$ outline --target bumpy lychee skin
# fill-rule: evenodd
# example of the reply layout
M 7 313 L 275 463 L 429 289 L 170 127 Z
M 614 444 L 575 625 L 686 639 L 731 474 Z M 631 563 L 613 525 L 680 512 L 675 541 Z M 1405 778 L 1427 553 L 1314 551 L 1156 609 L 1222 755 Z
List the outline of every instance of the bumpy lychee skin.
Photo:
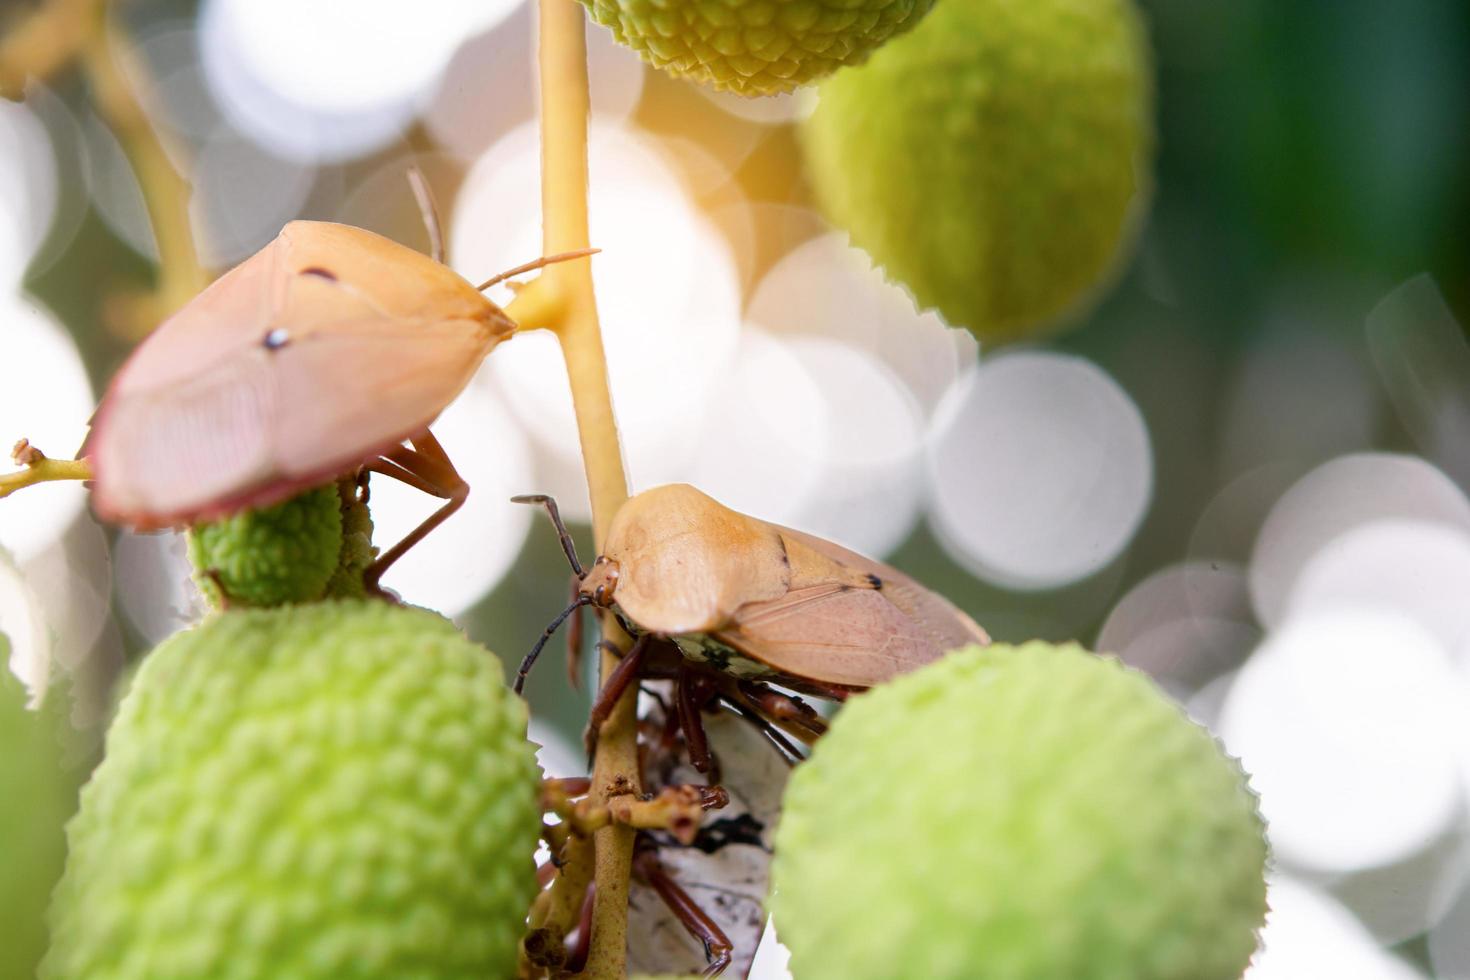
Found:
M 860 68 L 840 71 L 821 86 L 819 104 L 799 132 L 814 192 L 825 213 L 926 308 L 937 308 L 952 326 L 969 328 L 984 342 L 1013 340 L 1065 319 L 1098 293 L 1128 254 L 1148 193 L 1152 151 L 1151 71 L 1144 30 L 1131 0 L 944 0 L 914 30 L 889 42 Z
M 618 41 L 636 50 L 645 61 L 663 70 L 746 96 L 760 96 L 785 92 L 828 75 L 841 66 L 858 64 L 889 38 L 912 27 L 928 12 L 934 0 L 582 0 L 594 19 L 611 30 Z
M 341 601 L 266 610 L 228 610 L 163 643 L 144 662 L 108 736 L 106 757 L 83 792 L 80 811 L 68 827 L 69 863 L 50 907 L 53 941 L 41 976 L 95 980 L 226 978 L 512 977 L 525 913 L 535 890 L 533 855 L 539 827 L 537 770 L 523 702 L 509 693 L 494 657 L 436 614 L 377 601 Z
M 933 980 L 980 977 L 1235 980 L 1246 966 L 1265 916 L 1265 844 L 1256 802 L 1237 763 L 1142 674 L 1073 646 L 1038 643 L 968 648 L 850 701 L 788 785 L 772 871 L 772 915 L 800 980 L 924 977 Z
M 199 586 L 212 605 L 271 606 L 320 599 L 338 568 L 343 542 L 341 503 L 335 483 L 314 488 L 273 506 L 243 511 L 219 521 L 197 525 L 189 531 L 189 552 Z

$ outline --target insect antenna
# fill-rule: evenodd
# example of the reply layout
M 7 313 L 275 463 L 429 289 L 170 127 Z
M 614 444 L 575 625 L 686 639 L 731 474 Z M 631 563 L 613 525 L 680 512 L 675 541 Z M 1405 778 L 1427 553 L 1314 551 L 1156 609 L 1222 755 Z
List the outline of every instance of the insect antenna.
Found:
M 544 506 L 558 534 L 562 548 L 570 564 L 579 580 L 585 577 L 585 572 L 578 559 L 573 541 L 560 515 L 555 499 L 545 494 L 530 494 L 511 497 L 511 502 L 525 504 Z
M 410 166 L 407 171 L 407 178 L 420 211 L 430 244 L 430 255 L 436 262 L 445 263 L 446 255 L 441 223 L 436 205 L 428 182 L 420 168 L 416 164 Z
M 522 661 L 519 666 L 513 688 L 516 694 L 521 694 L 528 675 L 546 644 L 555 632 L 569 616 L 582 606 L 590 604 L 592 600 L 590 596 L 579 595 L 566 609 L 562 611 L 544 631 L 531 650 Z
M 598 254 L 601 250 L 597 248 L 586 248 L 542 257 L 505 271 L 495 276 L 476 287 L 480 292 L 505 280 L 543 267 L 552 264 Z

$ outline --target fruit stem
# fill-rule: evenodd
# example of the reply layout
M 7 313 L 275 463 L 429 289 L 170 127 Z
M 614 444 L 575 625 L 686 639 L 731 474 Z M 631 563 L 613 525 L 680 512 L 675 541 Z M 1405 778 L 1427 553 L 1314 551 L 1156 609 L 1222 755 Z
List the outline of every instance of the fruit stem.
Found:
M 587 130 L 590 111 L 584 16 L 575 0 L 539 0 L 540 35 L 543 249 L 547 255 L 589 248 L 587 189 Z M 589 260 L 582 258 L 552 266 L 536 281 L 556 298 L 551 308 L 560 314 L 548 325 L 558 337 L 567 366 L 592 510 L 594 541 L 600 551 L 610 522 L 628 496 L 620 440 L 615 424 Z M 586 976 L 613 980 L 626 976 L 627 910 L 634 831 L 627 826 L 611 825 L 600 829 L 594 837 L 596 895 Z M 636 684 L 615 707 L 603 729 L 594 762 L 592 792 L 601 803 L 640 791 L 636 743 Z M 612 617 L 603 617 L 604 637 L 625 651 L 629 640 Z M 600 667 L 604 683 L 619 659 L 604 651 Z
M 70 62 L 85 38 L 90 15 L 98 0 L 50 0 L 20 21 L 0 41 L 0 98 L 21 99 L 27 78 L 47 78 Z
M 44 482 L 76 480 L 89 480 L 94 477 L 88 460 L 57 460 L 49 458 L 23 439 L 15 445 L 12 455 L 13 460 L 23 468 L 16 472 L 0 475 L 0 498 L 4 498 L 18 489 Z
M 131 339 L 144 337 L 158 322 L 182 307 L 204 288 L 211 278 L 198 260 L 189 210 L 192 189 L 188 180 L 176 169 L 140 103 L 150 82 L 144 65 L 109 23 L 106 3 L 97 3 L 79 55 L 92 89 L 92 99 L 98 111 L 118 139 L 138 179 L 159 254 L 157 282 L 152 296 L 123 301 L 117 306 L 124 331 Z

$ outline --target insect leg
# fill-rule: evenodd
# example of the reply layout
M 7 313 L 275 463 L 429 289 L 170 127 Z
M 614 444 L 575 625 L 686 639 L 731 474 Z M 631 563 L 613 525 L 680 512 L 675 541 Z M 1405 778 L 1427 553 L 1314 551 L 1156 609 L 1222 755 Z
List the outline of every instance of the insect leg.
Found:
M 600 690 L 592 706 L 584 736 L 584 743 L 588 751 L 589 766 L 594 755 L 601 728 L 608 718 L 617 702 L 630 685 L 636 681 L 649 643 L 649 634 L 639 637 L 613 670 Z M 601 641 L 598 648 L 605 648 L 606 641 Z
M 675 689 L 675 702 L 680 725 L 683 730 L 690 763 L 701 774 L 711 773 L 713 762 L 700 710 L 711 694 L 707 680 L 685 663 L 681 666 Z
M 364 579 L 369 591 L 380 591 L 378 584 L 382 576 L 391 565 L 462 506 L 470 489 L 451 464 L 436 440 L 426 432 L 413 439 L 414 449 L 401 447 L 365 465 L 367 469 L 394 478 L 426 493 L 447 500 L 444 504 L 395 545 L 376 559 L 365 573 Z
M 769 721 L 740 703 L 722 697 L 721 704 L 727 709 L 743 718 L 754 726 L 757 730 L 777 751 L 788 765 L 794 767 L 805 759 L 804 755 Z
M 545 494 L 516 495 L 511 498 L 511 502 L 544 506 L 558 534 L 562 548 L 579 581 L 585 574 L 577 556 L 574 543 L 560 515 L 555 499 Z
M 596 898 L 596 881 L 589 883 L 579 916 L 574 939 L 568 950 L 564 969 L 571 974 L 580 973 L 585 966 L 591 943 L 592 924 Z
M 567 667 L 569 684 L 574 691 L 581 689 L 581 676 L 583 629 L 583 617 L 578 605 L 578 611 L 573 613 L 567 625 Z M 570 580 L 570 592 L 569 599 L 574 602 L 578 599 L 580 579 L 573 575 Z
M 717 924 L 674 879 L 658 859 L 656 847 L 651 838 L 641 833 L 634 859 L 635 870 L 658 895 L 691 936 L 700 941 L 703 946 L 708 965 L 701 975 L 705 977 L 718 977 L 732 962 L 733 944 Z
M 512 688 L 516 694 L 521 694 L 527 677 L 548 640 L 567 618 L 591 601 L 588 597 L 579 595 L 562 613 L 560 613 L 544 631 L 531 650 L 521 662 Z
M 780 726 L 789 734 L 809 745 L 827 731 L 827 723 L 819 714 L 801 699 L 782 693 L 766 685 L 743 681 L 738 684 L 738 693 L 748 706 Z

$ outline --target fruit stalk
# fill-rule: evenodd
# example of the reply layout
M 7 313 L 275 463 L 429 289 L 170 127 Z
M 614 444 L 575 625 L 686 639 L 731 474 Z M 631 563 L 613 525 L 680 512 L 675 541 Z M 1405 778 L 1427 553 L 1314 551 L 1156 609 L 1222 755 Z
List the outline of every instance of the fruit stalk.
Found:
M 25 439 L 21 439 L 12 450 L 12 460 L 23 469 L 12 473 L 0 474 L 0 499 L 19 489 L 42 482 L 92 479 L 91 465 L 85 460 L 55 460 L 46 456 Z
M 117 137 L 137 177 L 159 252 L 158 279 L 152 296 L 137 298 L 119 297 L 120 326 L 133 338 L 145 336 L 156 324 L 188 302 L 208 284 L 210 278 L 198 260 L 189 212 L 191 184 L 174 166 L 150 120 L 141 107 L 139 88 L 148 83 L 141 60 L 115 35 L 108 22 L 106 5 L 98 4 L 81 50 L 81 61 L 91 85 L 94 105 Z
M 26 80 L 32 77 L 44 78 L 54 73 L 70 61 L 86 34 L 88 19 L 96 5 L 96 0 L 53 0 L 37 9 L 15 25 L 9 33 L 0 38 L 0 97 L 17 100 L 23 97 Z
M 590 110 L 583 12 L 573 0 L 540 0 L 539 61 L 541 100 L 543 249 L 548 255 L 590 247 L 587 208 L 587 129 Z M 551 327 L 559 339 L 568 370 L 592 510 L 594 541 L 599 550 L 613 516 L 627 499 L 626 477 L 612 407 L 589 260 L 580 259 L 553 266 L 534 285 L 553 296 Z M 586 976 L 611 979 L 625 976 L 628 895 L 634 830 L 612 824 L 598 831 L 595 838 L 596 901 Z M 639 791 L 636 743 L 636 685 L 620 700 L 603 729 L 594 763 L 592 792 L 600 802 Z M 604 636 L 625 650 L 628 640 L 612 617 L 604 617 Z M 604 682 L 618 660 L 604 651 L 600 666 Z

